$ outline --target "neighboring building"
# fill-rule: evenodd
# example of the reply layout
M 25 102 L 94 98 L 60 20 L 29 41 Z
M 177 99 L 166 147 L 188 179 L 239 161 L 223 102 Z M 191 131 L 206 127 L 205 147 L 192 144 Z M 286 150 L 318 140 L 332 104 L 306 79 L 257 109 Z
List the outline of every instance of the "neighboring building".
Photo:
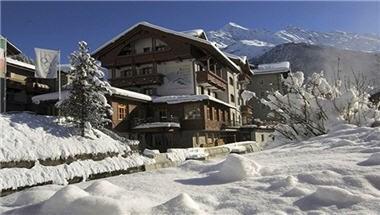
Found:
M 282 79 L 287 78 L 290 71 L 290 62 L 280 62 L 278 63 L 267 64 L 263 64 L 256 66 L 251 66 L 253 73 L 253 77 L 251 82 L 248 86 L 248 89 L 256 94 L 256 97 L 252 98 L 249 102 L 252 108 L 253 112 L 253 124 L 273 124 L 277 117 L 267 116 L 272 111 L 268 107 L 259 101 L 263 98 L 267 98 L 269 92 L 279 91 L 280 93 L 284 93 L 286 89 L 285 88 L 282 82 Z
M 6 62 L 7 66 L 6 81 L 5 85 L 6 85 L 6 111 L 32 111 L 31 98 L 36 95 L 46 93 L 55 90 L 55 79 L 46 80 L 34 78 L 35 67 L 32 60 L 27 57 L 14 45 L 7 40 L 7 45 Z
M 250 80 L 251 73 L 247 59 L 231 55 L 227 56 L 207 40 L 206 34 L 201 30 L 178 32 L 143 22 L 135 25 L 95 50 L 93 56 L 103 64 L 111 72 L 110 82 L 112 86 L 152 96 L 152 101 L 145 105 L 138 106 L 133 109 L 136 113 L 132 115 L 126 114 L 123 121 L 125 130 L 119 130 L 120 133 L 126 132 L 138 139 L 149 148 L 157 148 L 164 152 L 168 148 L 176 147 L 211 146 L 237 141 L 238 128 L 242 125 L 243 117 L 242 110 L 246 106 L 241 97 L 241 92 Z M 112 105 L 117 114 L 128 112 L 124 110 L 123 104 L 116 103 Z

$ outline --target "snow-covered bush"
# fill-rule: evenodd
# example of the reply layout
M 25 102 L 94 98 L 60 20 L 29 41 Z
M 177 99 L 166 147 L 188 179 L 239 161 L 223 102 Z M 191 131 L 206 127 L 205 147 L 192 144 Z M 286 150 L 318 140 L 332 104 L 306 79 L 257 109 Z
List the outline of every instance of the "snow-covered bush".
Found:
M 262 99 L 261 102 L 266 105 L 281 118 L 280 123 L 274 127 L 278 132 L 287 138 L 293 140 L 298 140 L 327 133 L 330 127 L 339 123 L 345 123 L 354 124 L 360 126 L 370 126 L 377 120 L 379 120 L 380 114 L 378 110 L 378 106 L 370 102 L 368 92 L 370 88 L 358 79 L 350 83 L 345 83 L 343 87 L 342 82 L 338 80 L 333 83 L 328 82 L 323 73 L 315 73 L 306 81 L 302 72 L 291 73 L 287 79 L 282 80 L 287 89 L 286 93 L 282 95 L 279 91 L 271 92 L 266 99 Z
M 81 134 L 83 137 L 86 132 L 92 132 L 92 127 L 97 128 L 101 128 L 106 124 L 110 122 L 109 116 L 112 112 L 111 106 L 107 103 L 106 94 L 112 94 L 109 83 L 104 80 L 104 73 L 100 70 L 100 66 L 90 54 L 86 42 L 82 41 L 79 44 L 79 50 L 71 54 L 71 68 L 68 75 L 72 78 L 72 82 L 67 86 L 70 90 L 70 97 L 67 99 L 57 103 L 62 115 L 66 117 L 66 121 L 72 122 L 80 128 Z

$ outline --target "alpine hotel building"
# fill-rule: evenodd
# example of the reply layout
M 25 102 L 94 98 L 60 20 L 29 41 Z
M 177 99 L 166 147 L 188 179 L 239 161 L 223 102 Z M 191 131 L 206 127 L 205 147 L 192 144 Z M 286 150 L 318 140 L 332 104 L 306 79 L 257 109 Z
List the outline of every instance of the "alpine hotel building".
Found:
M 107 68 L 111 76 L 109 81 L 112 86 L 125 92 L 135 92 L 142 95 L 133 101 L 115 96 L 110 101 L 114 111 L 112 127 L 119 133 L 132 139 L 140 140 L 142 148 L 153 148 L 165 152 L 168 148 L 189 147 L 203 147 L 219 145 L 235 141 L 242 138 L 238 131 L 239 127 L 244 123 L 251 122 L 251 110 L 241 96 L 242 91 L 249 82 L 252 75 L 247 59 L 224 53 L 208 40 L 204 31 L 200 30 L 181 32 L 174 31 L 145 22 L 141 22 L 133 26 L 94 51 L 91 55 L 101 62 L 103 67 Z

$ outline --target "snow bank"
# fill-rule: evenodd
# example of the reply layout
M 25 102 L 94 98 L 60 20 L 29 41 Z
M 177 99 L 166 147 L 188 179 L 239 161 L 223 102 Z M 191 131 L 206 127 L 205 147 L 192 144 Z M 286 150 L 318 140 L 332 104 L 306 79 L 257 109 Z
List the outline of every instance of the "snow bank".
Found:
M 168 149 L 166 155 L 169 160 L 174 161 L 184 161 L 188 159 L 205 159 L 208 155 L 208 154 L 204 148 L 189 148 L 187 149 Z
M 124 189 L 113 184 L 106 180 L 99 180 L 101 181 L 96 181 L 86 188 L 85 191 L 86 191 L 91 194 L 97 196 L 114 196 L 116 197 L 120 195 L 124 190 Z
M 71 157 L 81 154 L 114 153 L 124 154 L 130 150 L 128 143 L 123 143 L 112 138 L 97 130 L 96 133 L 99 134 L 99 138 L 92 139 L 88 138 L 84 138 L 76 134 L 74 127 L 58 125 L 56 121 L 56 117 L 35 115 L 26 113 L 18 113 L 16 114 L 0 114 L 0 123 L 4 132 L 0 132 L 0 162 L 28 160 L 29 161 L 51 159 L 57 159 Z
M 0 169 L 0 190 L 12 188 L 15 189 L 19 187 L 28 186 L 51 181 L 55 184 L 67 184 L 67 180 L 72 179 L 75 177 L 82 177 L 85 181 L 90 175 L 94 174 L 103 173 L 121 170 L 127 170 L 128 168 L 141 166 L 145 164 L 149 164 L 155 161 L 134 153 L 126 158 L 118 157 L 107 158 L 100 161 L 86 160 L 80 161 L 76 161 L 70 164 L 66 164 L 55 166 L 49 166 L 35 165 L 32 169 L 18 168 Z
M 293 187 L 298 183 L 298 179 L 296 177 L 292 176 L 289 176 L 283 179 L 279 179 L 281 180 L 276 181 L 270 185 L 270 187 L 266 190 L 277 190 L 277 189 Z
M 159 150 L 156 150 L 144 149 L 143 154 L 144 155 L 148 157 L 153 158 L 158 155 L 160 154 Z
M 54 195 L 48 197 L 43 201 L 39 203 L 35 203 L 27 207 L 22 207 L 6 213 L 12 214 L 16 214 L 25 215 L 33 213 L 33 214 L 48 215 L 67 215 L 71 214 L 90 215 L 119 215 L 126 214 L 123 206 L 122 202 L 117 199 L 112 198 L 107 196 L 94 195 L 89 192 L 86 192 L 86 190 L 91 190 L 94 186 L 98 187 L 99 185 L 114 189 L 123 190 L 123 189 L 112 184 L 108 182 L 106 186 L 103 182 L 99 182 L 95 185 L 90 185 L 89 189 L 84 190 L 74 185 L 71 185 L 64 187 L 56 192 L 52 191 Z
M 380 152 L 376 153 L 375 153 L 371 155 L 368 159 L 362 162 L 358 163 L 360 165 L 365 166 L 380 165 Z
M 54 195 L 55 191 L 46 189 L 42 189 L 40 190 L 32 190 L 20 193 L 20 195 L 18 195 L 14 202 L 12 202 L 11 206 L 22 206 L 39 203 L 46 200 L 47 199 Z
M 47 200 L 42 204 L 41 211 L 42 214 L 57 214 L 70 213 L 69 209 L 67 206 L 74 201 L 79 198 L 89 196 L 89 194 L 83 190 L 73 185 L 69 185 L 56 192 L 52 197 Z
M 333 186 L 319 186 L 315 192 L 310 195 L 302 198 L 294 203 L 303 210 L 312 210 L 321 207 L 334 205 L 339 208 L 345 208 L 363 201 L 363 198 L 357 195 L 355 195 L 348 191 L 344 189 Z
M 243 156 L 236 154 L 229 154 L 225 160 L 224 160 L 220 163 L 216 165 L 215 166 L 215 170 L 216 172 L 211 175 L 212 180 L 215 180 L 224 183 L 232 182 L 241 180 L 251 176 L 258 176 L 259 174 L 260 166 L 252 160 L 249 159 Z
M 152 214 L 202 214 L 198 204 L 187 194 L 183 193 L 166 202 L 161 205 L 157 206 L 152 209 Z

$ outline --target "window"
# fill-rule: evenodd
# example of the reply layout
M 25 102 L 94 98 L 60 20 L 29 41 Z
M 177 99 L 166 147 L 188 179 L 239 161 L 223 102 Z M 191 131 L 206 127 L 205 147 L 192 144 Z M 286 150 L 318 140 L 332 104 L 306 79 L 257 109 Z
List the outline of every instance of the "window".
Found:
M 229 84 L 233 86 L 234 84 L 233 78 L 231 77 L 229 77 Z
M 165 45 L 159 45 L 161 46 L 156 46 L 156 51 L 163 51 L 167 48 L 166 47 Z
M 200 88 L 201 90 L 201 94 L 204 94 L 204 87 L 201 86 Z
M 152 67 L 146 67 L 141 69 L 140 70 L 140 75 L 145 75 L 153 73 L 152 72 Z
M 208 89 L 208 95 L 211 95 L 211 91 L 212 90 Z
M 143 52 L 146 53 L 147 53 L 151 52 L 151 48 L 149 47 L 145 47 L 144 49 L 143 47 Z
M 167 118 L 167 110 L 165 109 L 160 109 L 159 112 L 159 116 L 160 120 L 166 120 Z
M 218 121 L 220 121 L 219 109 L 215 108 L 215 113 L 217 122 Z
M 133 71 L 130 69 L 125 70 L 121 71 L 121 76 L 124 77 L 129 77 L 133 76 Z
M 156 45 L 155 50 L 158 51 L 163 51 L 167 49 L 167 44 L 164 42 L 158 39 L 156 39 Z
M 230 94 L 230 101 L 233 103 L 235 103 L 235 99 L 233 94 Z
M 261 134 L 261 140 L 263 143 L 265 139 L 264 134 Z
M 184 106 L 185 118 L 186 119 L 200 119 L 201 117 L 201 113 L 200 108 L 198 104 L 187 104 Z
M 262 86 L 264 84 L 264 80 L 261 80 L 260 83 Z
M 126 109 L 126 105 L 118 105 L 118 118 L 119 120 L 123 120 L 126 116 L 127 112 Z
M 226 116 L 227 112 L 223 111 L 221 111 L 222 117 L 222 121 L 225 122 L 226 120 Z
M 149 89 L 145 89 L 144 88 L 143 93 L 149 95 L 154 95 L 154 91 L 156 91 L 152 88 L 147 88 Z
M 130 55 L 133 53 L 132 49 L 131 44 L 127 44 L 127 45 L 123 47 L 121 51 L 120 51 L 118 55 L 120 56 L 125 55 Z
M 213 120 L 213 116 L 212 107 L 207 107 L 207 117 L 209 120 Z

